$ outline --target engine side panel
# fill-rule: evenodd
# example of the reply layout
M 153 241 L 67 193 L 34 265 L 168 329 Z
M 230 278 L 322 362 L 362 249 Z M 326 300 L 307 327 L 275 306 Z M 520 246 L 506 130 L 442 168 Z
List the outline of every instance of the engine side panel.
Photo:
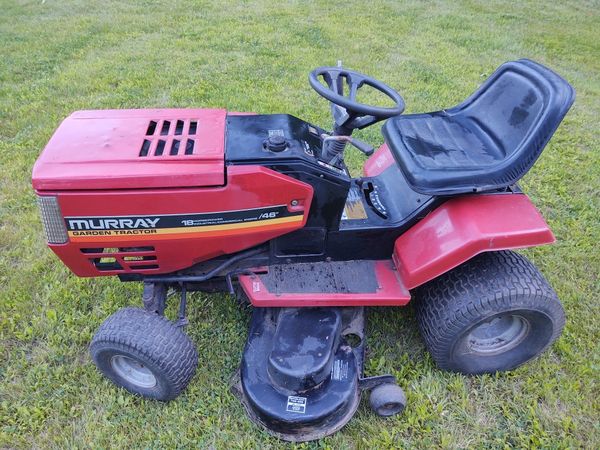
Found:
M 38 195 L 56 195 L 68 230 L 69 242 L 59 245 L 48 245 L 75 274 L 85 277 L 134 273 L 145 274 L 162 274 L 184 269 L 196 263 L 258 245 L 273 238 L 305 226 L 313 195 L 313 188 L 309 185 L 261 166 L 232 166 L 227 169 L 227 185 L 220 187 L 123 190 L 115 191 L 37 191 Z

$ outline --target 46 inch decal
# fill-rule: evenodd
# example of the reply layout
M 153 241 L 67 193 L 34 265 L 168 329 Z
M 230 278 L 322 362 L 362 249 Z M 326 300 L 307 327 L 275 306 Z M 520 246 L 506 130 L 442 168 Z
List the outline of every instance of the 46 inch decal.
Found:
M 277 205 L 266 207 L 241 210 L 201 213 L 127 216 L 92 216 L 64 217 L 68 233 L 73 241 L 80 237 L 103 236 L 123 237 L 133 235 L 142 235 L 203 233 L 204 232 L 245 228 L 264 227 L 303 221 L 303 211 L 289 212 L 286 205 Z

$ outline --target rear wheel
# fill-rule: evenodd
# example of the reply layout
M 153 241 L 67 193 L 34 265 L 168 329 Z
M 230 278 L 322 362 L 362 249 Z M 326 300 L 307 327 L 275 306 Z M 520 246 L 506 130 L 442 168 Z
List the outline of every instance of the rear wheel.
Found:
M 422 335 L 433 358 L 440 368 L 469 374 L 490 373 L 512 369 L 539 355 L 559 337 L 565 322 L 564 311 L 554 291 L 532 263 L 520 254 L 509 251 L 483 253 L 418 289 L 416 305 L 417 318 Z
M 104 375 L 116 384 L 135 394 L 163 401 L 174 399 L 185 388 L 195 373 L 198 361 L 197 353 L 192 342 L 180 329 L 164 317 L 138 308 L 123 308 L 112 315 L 100 326 L 90 345 L 90 353 L 95 364 Z

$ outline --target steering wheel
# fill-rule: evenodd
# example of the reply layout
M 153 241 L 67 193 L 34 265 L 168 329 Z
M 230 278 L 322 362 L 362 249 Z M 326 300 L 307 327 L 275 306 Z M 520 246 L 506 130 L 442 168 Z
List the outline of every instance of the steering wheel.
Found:
M 362 129 L 377 122 L 402 113 L 405 107 L 404 100 L 397 91 L 380 81 L 358 72 L 340 67 L 320 67 L 309 73 L 309 83 L 317 93 L 331 102 L 332 112 L 336 126 L 350 131 L 357 128 Z M 356 101 L 357 92 L 364 84 L 369 86 L 389 97 L 394 103 L 394 107 L 381 107 L 364 104 Z M 328 86 L 325 86 L 319 81 L 320 76 Z M 347 96 L 343 93 L 347 84 Z

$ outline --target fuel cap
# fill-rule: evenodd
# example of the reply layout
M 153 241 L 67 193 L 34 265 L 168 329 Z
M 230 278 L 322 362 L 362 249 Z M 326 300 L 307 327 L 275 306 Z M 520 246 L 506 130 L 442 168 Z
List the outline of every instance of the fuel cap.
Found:
M 283 136 L 277 135 L 273 135 L 266 140 L 264 144 L 266 149 L 273 152 L 280 152 L 285 150 L 288 146 L 287 140 Z

